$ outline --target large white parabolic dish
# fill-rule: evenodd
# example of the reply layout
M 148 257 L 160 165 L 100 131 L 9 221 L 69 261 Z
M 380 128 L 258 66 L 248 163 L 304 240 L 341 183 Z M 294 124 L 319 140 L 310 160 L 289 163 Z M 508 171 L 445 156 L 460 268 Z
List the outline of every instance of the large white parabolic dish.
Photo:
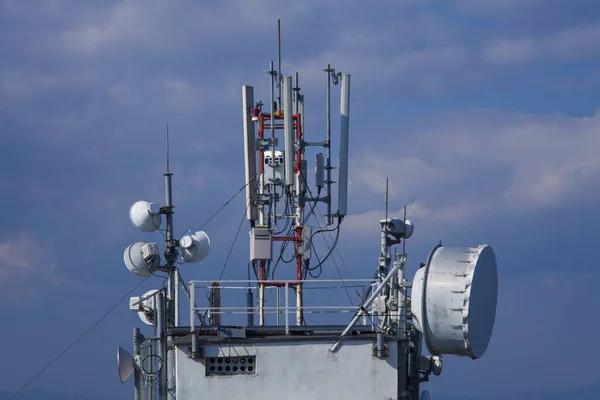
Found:
M 126 248 L 124 252 L 124 261 L 129 271 L 138 276 L 145 277 L 150 276 L 152 273 L 150 269 L 143 259 L 142 254 L 142 247 L 149 242 L 143 241 L 137 241 Z
M 475 247 L 450 247 L 436 246 L 429 255 L 426 265 L 417 271 L 413 281 L 411 307 L 415 327 L 422 332 L 429 352 L 433 355 L 452 354 L 470 357 L 474 359 L 481 357 L 487 349 L 493 330 L 496 312 L 498 284 L 496 259 L 492 248 L 486 244 Z

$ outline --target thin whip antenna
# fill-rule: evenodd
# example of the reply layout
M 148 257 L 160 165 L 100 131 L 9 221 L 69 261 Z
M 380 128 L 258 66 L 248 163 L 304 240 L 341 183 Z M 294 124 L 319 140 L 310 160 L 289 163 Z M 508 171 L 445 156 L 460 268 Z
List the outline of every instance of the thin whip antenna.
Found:
M 166 131 L 166 172 L 169 173 L 169 127 L 167 122 Z
M 403 254 L 406 254 L 406 229 L 407 211 L 407 207 L 405 203 L 404 210 L 404 228 L 403 232 L 404 232 L 403 247 Z
M 389 182 L 388 184 L 389 179 L 390 178 L 386 177 L 386 185 L 385 204 L 385 208 L 386 232 L 387 234 L 387 229 L 388 223 L 387 225 L 388 215 L 388 198 L 389 200 L 388 192 Z

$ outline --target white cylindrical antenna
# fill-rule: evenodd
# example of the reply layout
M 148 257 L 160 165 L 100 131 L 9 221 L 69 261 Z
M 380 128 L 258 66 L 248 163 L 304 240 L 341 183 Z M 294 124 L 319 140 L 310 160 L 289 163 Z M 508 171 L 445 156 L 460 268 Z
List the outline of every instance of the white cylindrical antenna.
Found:
M 340 132 L 339 165 L 338 188 L 338 216 L 343 218 L 347 213 L 347 202 L 348 180 L 348 158 L 349 136 L 349 117 L 350 95 L 350 74 L 343 74 L 341 77 L 342 82 L 341 91 L 341 125 Z
M 285 76 L 283 80 L 284 84 L 284 105 L 283 109 L 284 115 L 284 144 L 285 148 L 284 159 L 285 181 L 288 186 L 294 184 L 294 131 L 292 113 L 292 76 Z
M 251 108 L 254 104 L 253 93 L 253 87 L 245 85 L 242 87 L 243 107 L 244 146 L 245 166 L 246 198 L 246 206 L 247 212 L 246 217 L 248 221 L 255 221 L 258 217 L 258 211 L 255 200 L 256 192 L 256 154 L 254 146 L 255 138 L 255 128 L 252 119 L 252 112 Z
M 322 189 L 324 186 L 324 157 L 322 153 L 319 153 L 315 155 L 315 181 L 317 188 Z

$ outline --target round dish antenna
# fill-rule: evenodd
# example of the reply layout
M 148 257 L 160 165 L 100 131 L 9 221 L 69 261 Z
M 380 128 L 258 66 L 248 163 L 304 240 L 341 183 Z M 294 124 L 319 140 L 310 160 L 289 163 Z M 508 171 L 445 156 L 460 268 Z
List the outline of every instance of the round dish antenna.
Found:
M 130 219 L 133 225 L 144 232 L 152 232 L 159 228 L 162 222 L 162 216 L 160 213 L 160 208 L 157 203 L 144 201 L 138 201 L 131 206 L 129 212 Z
M 131 353 L 130 353 L 122 347 L 120 345 L 117 352 L 117 360 L 119 377 L 122 384 L 128 378 L 135 369 L 134 358 Z
M 157 244 L 143 241 L 137 241 L 126 248 L 124 252 L 124 261 L 129 271 L 138 276 L 145 277 L 151 275 L 151 268 L 160 266 L 160 255 L 158 252 L 158 248 Z
M 412 221 L 408 219 L 405 220 L 396 218 L 389 218 L 380 220 L 380 224 L 383 231 L 387 229 L 387 233 L 399 239 L 402 238 L 407 239 L 411 237 L 414 231 L 414 225 Z
M 141 311 L 138 311 L 138 315 L 141 320 L 146 324 L 150 326 L 155 326 L 155 298 L 154 294 L 158 292 L 158 290 L 154 289 L 145 293 L 141 298 L 143 299 L 141 302 Z
M 208 255 L 210 248 L 210 240 L 207 234 L 203 231 L 196 231 L 198 232 L 185 234 L 179 241 L 181 257 L 183 262 L 190 263 L 195 263 L 200 262 Z
M 422 332 L 428 349 L 432 355 L 451 354 L 470 357 L 474 359 L 482 357 L 488 346 L 494 326 L 497 301 L 498 284 L 496 258 L 492 248 L 486 244 L 475 247 L 444 247 L 440 245 L 432 250 L 424 267 L 417 271 L 413 280 L 411 305 L 415 327 Z

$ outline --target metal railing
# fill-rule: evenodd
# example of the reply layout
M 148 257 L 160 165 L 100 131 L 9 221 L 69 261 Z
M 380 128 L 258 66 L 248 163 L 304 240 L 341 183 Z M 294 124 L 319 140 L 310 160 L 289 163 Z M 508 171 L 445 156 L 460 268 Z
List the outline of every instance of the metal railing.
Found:
M 329 319 L 332 315 L 357 314 L 358 306 L 363 301 L 369 288 L 378 285 L 371 279 L 339 279 L 337 280 L 290 280 L 264 281 L 252 280 L 190 281 L 190 328 L 192 332 L 196 327 L 222 325 L 254 326 L 254 317 L 261 315 L 260 321 L 267 321 L 263 326 L 285 327 L 286 334 L 290 333 L 290 325 L 300 325 L 295 317 L 300 314 L 303 322 L 305 314 L 316 315 L 326 315 Z M 260 307 L 260 301 L 254 298 L 254 294 L 259 293 L 261 283 L 269 295 Z M 296 297 L 296 286 L 301 283 L 303 296 L 299 305 L 297 297 L 293 304 L 290 298 L 290 290 L 295 292 L 292 297 Z M 196 315 L 201 322 L 198 326 L 195 322 Z M 290 313 L 295 321 L 290 324 Z M 345 324 L 351 317 L 339 323 Z M 373 317 L 373 309 L 368 313 Z M 364 325 L 368 324 L 364 316 Z M 239 305 L 245 299 L 245 304 Z M 225 321 L 226 316 L 231 320 Z

